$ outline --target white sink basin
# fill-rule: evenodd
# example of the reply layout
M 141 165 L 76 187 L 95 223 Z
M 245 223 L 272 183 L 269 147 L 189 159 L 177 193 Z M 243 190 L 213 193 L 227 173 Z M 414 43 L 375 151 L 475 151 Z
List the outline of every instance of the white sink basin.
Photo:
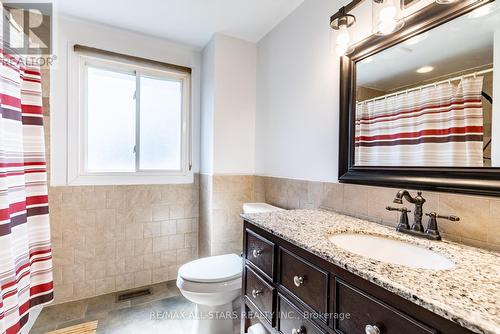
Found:
M 446 257 L 425 248 L 413 245 L 405 242 L 382 237 L 360 234 L 345 234 L 332 235 L 329 239 L 333 244 L 348 251 L 364 257 L 388 263 L 405 266 L 412 268 L 441 270 L 453 268 L 454 263 Z

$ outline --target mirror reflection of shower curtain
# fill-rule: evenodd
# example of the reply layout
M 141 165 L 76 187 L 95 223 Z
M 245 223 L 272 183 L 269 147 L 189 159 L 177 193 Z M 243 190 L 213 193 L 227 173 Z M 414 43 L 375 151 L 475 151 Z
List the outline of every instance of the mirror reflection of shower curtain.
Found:
M 483 112 L 481 96 L 483 77 L 475 78 L 465 78 L 457 85 L 446 83 L 415 90 L 381 99 L 357 103 L 356 110 L 355 165 L 360 166 L 424 166 L 447 167 L 483 167 Z

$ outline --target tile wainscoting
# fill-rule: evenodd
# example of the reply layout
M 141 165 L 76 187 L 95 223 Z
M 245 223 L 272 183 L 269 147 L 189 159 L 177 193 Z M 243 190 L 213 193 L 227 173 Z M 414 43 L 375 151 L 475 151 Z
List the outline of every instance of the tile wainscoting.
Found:
M 386 211 L 386 206 L 391 205 L 396 194 L 400 189 L 332 183 L 316 182 L 272 177 L 256 176 L 255 181 L 256 196 L 268 203 L 288 209 L 307 208 L 316 208 L 321 207 L 386 225 L 396 226 L 398 221 L 398 213 Z M 452 214 L 461 217 L 461 222 L 451 222 L 444 220 L 439 220 L 439 227 L 444 239 L 495 251 L 500 251 L 500 200 L 493 197 L 485 197 L 433 192 L 426 192 L 422 194 L 427 200 L 424 206 L 424 212 L 430 212 L 435 211 L 441 214 Z M 413 209 L 411 204 L 405 203 L 408 208 Z
M 55 303 L 80 299 L 176 279 L 178 266 L 198 257 L 198 181 L 189 185 L 73 187 L 49 187 L 49 199 L 54 269 Z
M 200 174 L 200 225 L 199 242 L 200 256 L 207 256 L 231 253 L 240 254 L 242 246 L 242 220 L 240 216 L 243 203 L 263 200 L 263 197 L 259 197 L 255 187 L 255 183 L 256 177 L 252 175 L 214 175 Z

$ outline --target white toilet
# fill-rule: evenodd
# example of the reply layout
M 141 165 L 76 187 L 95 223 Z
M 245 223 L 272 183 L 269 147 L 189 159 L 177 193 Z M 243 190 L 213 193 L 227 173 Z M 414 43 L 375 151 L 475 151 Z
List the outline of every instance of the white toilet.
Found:
M 241 295 L 242 283 L 242 271 L 243 265 L 241 257 L 234 254 L 207 257 L 192 261 L 183 265 L 179 269 L 177 279 L 177 286 L 184 297 L 196 304 L 196 318 L 194 321 L 192 334 L 229 334 L 233 333 L 233 313 L 232 302 Z M 283 209 L 281 209 L 265 203 L 247 203 L 243 205 L 243 213 L 269 212 Z
M 192 333 L 198 334 L 233 333 L 232 305 L 232 301 L 240 296 L 241 292 L 242 282 L 241 278 L 242 272 L 242 259 L 238 256 L 234 254 L 208 257 L 195 260 L 181 266 L 178 272 L 177 285 L 184 297 L 196 304 L 196 318 L 194 321 Z

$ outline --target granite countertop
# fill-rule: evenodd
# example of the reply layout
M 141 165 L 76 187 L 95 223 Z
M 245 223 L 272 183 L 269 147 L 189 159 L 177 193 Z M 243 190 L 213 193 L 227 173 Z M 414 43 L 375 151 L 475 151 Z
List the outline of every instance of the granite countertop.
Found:
M 444 241 L 431 241 L 402 234 L 386 226 L 329 211 L 319 210 L 295 210 L 241 215 L 247 220 L 273 234 L 297 245 L 314 254 L 437 314 L 477 333 L 500 334 L 500 254 L 472 247 Z M 327 239 L 330 235 L 347 232 L 382 236 L 408 242 L 432 250 L 449 258 L 456 264 L 453 268 L 444 270 L 415 269 L 398 265 L 385 263 L 363 257 L 337 247 Z

